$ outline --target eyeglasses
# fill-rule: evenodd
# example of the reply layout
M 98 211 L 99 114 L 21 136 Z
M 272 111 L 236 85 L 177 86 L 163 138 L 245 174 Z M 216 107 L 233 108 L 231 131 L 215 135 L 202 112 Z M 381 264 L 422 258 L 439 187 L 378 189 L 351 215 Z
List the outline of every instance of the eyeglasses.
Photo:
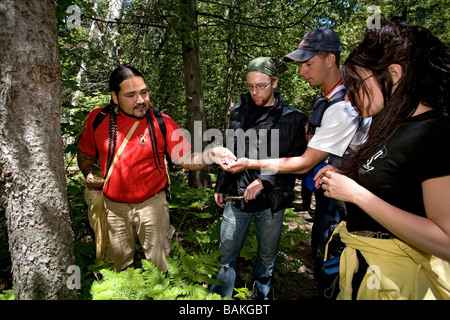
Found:
M 247 87 L 249 91 L 252 91 L 254 88 L 258 90 L 262 90 L 266 88 L 268 85 L 272 83 L 272 79 L 266 84 L 257 84 L 255 85 L 247 84 Z

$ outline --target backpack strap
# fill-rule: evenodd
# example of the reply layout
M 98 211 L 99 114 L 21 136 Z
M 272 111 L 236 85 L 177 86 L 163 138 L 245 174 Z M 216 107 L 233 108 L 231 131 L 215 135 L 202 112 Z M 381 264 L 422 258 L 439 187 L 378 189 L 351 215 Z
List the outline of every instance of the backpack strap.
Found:
M 167 144 L 166 135 L 167 131 L 166 130 L 166 126 L 162 115 L 159 109 L 152 107 L 153 112 L 155 117 L 157 121 L 164 138 L 165 144 L 165 152 L 166 164 L 169 168 L 171 171 L 173 168 L 173 164 L 171 160 L 170 156 L 167 150 Z
M 166 126 L 162 115 L 159 109 L 155 108 L 152 107 L 153 113 L 157 121 L 161 131 L 164 137 L 165 145 L 165 160 L 166 168 L 167 182 L 164 188 L 167 201 L 169 202 L 171 199 L 171 193 L 170 188 L 171 182 L 169 174 L 170 173 L 168 172 L 173 170 L 173 164 L 171 160 L 170 156 L 167 150 L 166 130 Z
M 160 128 L 163 134 L 164 138 L 165 140 L 166 138 L 166 128 L 164 120 L 161 113 L 159 109 L 155 108 L 152 107 L 153 112 Z
M 344 87 L 343 89 L 339 91 L 334 95 L 334 99 L 332 99 L 330 105 L 331 105 L 338 102 L 345 100 L 346 90 Z
M 97 128 L 110 112 L 111 108 L 113 108 L 113 106 L 111 104 L 107 106 L 102 108 L 102 109 L 97 115 L 94 119 L 93 123 L 93 127 L 94 133 Z
M 322 96 L 317 99 L 313 104 L 311 118 L 309 122 L 308 130 L 308 134 L 314 134 L 317 127 L 320 127 L 324 112 L 331 106 L 336 103 L 345 100 L 346 90 L 345 88 L 339 91 L 334 95 L 332 100 L 328 98 Z

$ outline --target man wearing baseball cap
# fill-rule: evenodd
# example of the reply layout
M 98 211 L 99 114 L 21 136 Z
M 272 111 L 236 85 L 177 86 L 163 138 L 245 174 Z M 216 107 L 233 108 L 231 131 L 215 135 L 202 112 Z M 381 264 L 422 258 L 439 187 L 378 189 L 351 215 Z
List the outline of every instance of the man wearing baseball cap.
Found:
M 337 89 L 339 85 L 342 85 L 339 63 L 340 53 L 342 50 L 342 44 L 337 34 L 331 29 L 318 28 L 310 31 L 303 37 L 297 49 L 284 57 L 284 61 L 289 62 L 300 62 L 302 66 L 299 74 L 312 86 L 318 86 L 322 91 L 323 96 L 329 95 L 333 89 Z
M 339 65 L 340 53 L 342 49 L 342 44 L 338 35 L 332 29 L 324 28 L 318 28 L 310 31 L 303 37 L 297 49 L 282 58 L 287 62 L 301 62 L 301 68 L 299 73 L 310 85 L 321 89 L 321 96 L 314 103 L 307 133 L 309 144 L 304 156 L 310 161 L 299 162 L 297 169 L 311 169 L 314 173 L 314 167 L 324 161 L 337 166 L 341 164 L 343 156 L 350 154 L 360 144 L 371 121 L 365 121 L 361 130 L 362 134 L 356 134 L 359 124 L 358 116 L 351 103 L 344 100 L 346 91 L 343 85 Z M 323 291 L 323 285 L 320 274 L 325 246 L 333 228 L 339 223 L 341 219 L 345 219 L 345 204 L 324 196 L 323 191 L 321 188 L 315 190 L 316 204 L 316 212 L 314 218 L 311 243 L 315 265 L 315 272 Z M 309 154 L 314 156 L 308 158 Z
M 342 44 L 338 35 L 331 29 L 318 28 L 310 31 L 304 36 L 297 50 L 285 56 L 284 59 L 286 62 L 290 62 L 294 61 L 301 62 L 307 61 L 317 55 L 320 51 L 337 53 L 342 51 Z

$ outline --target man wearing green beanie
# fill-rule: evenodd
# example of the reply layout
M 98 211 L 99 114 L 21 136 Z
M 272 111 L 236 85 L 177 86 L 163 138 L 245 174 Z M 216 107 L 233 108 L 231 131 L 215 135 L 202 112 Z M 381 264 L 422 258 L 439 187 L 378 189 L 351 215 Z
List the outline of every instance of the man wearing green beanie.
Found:
M 236 274 L 237 262 L 250 224 L 253 219 L 256 226 L 258 247 L 256 264 L 254 269 L 253 278 L 255 283 L 253 295 L 255 299 L 267 299 L 272 286 L 275 265 L 285 209 L 294 200 L 295 174 L 269 174 L 260 170 L 246 170 L 235 174 L 223 171 L 219 174 L 214 195 L 217 205 L 224 208 L 219 249 L 221 250 L 220 267 L 217 279 L 222 285 L 214 285 L 209 289 L 226 297 L 232 297 Z M 282 95 L 274 89 L 278 86 L 278 75 L 288 69 L 282 61 L 269 57 L 254 58 L 248 65 L 246 71 L 246 88 L 248 92 L 239 96 L 239 100 L 231 111 L 229 128 L 227 132 L 227 146 L 237 157 L 258 158 L 301 156 L 306 149 L 307 145 L 305 131 L 307 117 L 305 113 L 284 103 Z M 241 145 L 238 141 L 247 141 Z

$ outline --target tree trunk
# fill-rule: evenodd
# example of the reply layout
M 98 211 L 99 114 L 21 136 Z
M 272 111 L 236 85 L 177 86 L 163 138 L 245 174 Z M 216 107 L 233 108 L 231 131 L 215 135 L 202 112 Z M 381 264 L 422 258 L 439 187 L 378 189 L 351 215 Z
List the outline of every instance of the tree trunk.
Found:
M 235 8 L 236 4 L 233 0 L 228 7 L 229 11 L 228 13 L 229 17 L 228 31 L 227 42 L 227 55 L 226 78 L 226 100 L 224 108 L 224 122 L 223 133 L 228 129 L 230 114 L 231 110 L 234 105 L 233 96 L 234 91 L 233 84 L 233 66 L 235 59 L 236 44 L 235 37 L 235 25 L 234 21 L 235 17 Z
M 194 151 L 202 151 L 205 144 L 202 137 L 206 127 L 204 112 L 202 80 L 199 50 L 198 23 L 197 24 L 196 0 L 181 0 L 182 6 L 185 10 L 182 14 L 183 19 L 181 36 L 184 70 L 184 75 L 186 98 L 187 113 L 189 117 L 188 129 L 191 135 Z M 194 188 L 202 188 L 211 186 L 207 176 L 208 167 L 205 170 L 190 172 L 189 179 L 189 184 Z M 195 125 L 195 122 L 201 123 L 201 126 Z
M 61 104 L 61 71 L 57 43 L 57 29 L 55 13 L 55 2 L 51 0 L 4 0 L 0 4 L 0 97 L 0 183 L 4 184 L 2 197 L 6 203 L 6 213 L 10 251 L 11 255 L 14 292 L 16 299 L 73 299 L 77 297 L 77 293 L 70 281 L 72 275 L 69 270 L 74 270 L 74 253 L 63 157 L 63 145 L 60 128 Z

